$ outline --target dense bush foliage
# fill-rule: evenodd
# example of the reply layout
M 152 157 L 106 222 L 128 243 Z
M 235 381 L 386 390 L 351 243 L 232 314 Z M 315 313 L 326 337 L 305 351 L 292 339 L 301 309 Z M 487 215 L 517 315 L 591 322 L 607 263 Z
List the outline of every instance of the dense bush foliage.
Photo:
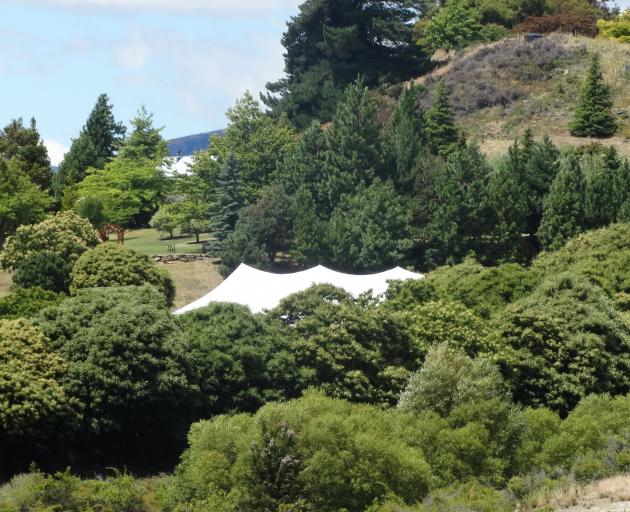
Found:
M 0 318 L 5 319 L 9 319 L 28 318 L 38 313 L 48 307 L 55 306 L 64 300 L 65 296 L 39 287 L 32 287 L 30 288 L 17 288 L 11 291 L 7 296 L 0 298 Z
M 545 406 L 566 414 L 583 398 L 592 393 L 626 394 L 630 389 L 630 326 L 624 322 L 614 304 L 601 289 L 584 278 L 570 273 L 563 273 L 546 280 L 530 295 L 507 307 L 495 320 L 497 359 L 512 389 L 515 399 L 524 405 Z
M 48 251 L 59 255 L 71 263 L 75 262 L 81 254 L 99 243 L 98 235 L 94 229 L 88 221 L 71 212 L 63 212 L 50 216 L 39 224 L 22 226 L 17 231 L 7 242 L 4 250 L 0 256 L 0 263 L 4 269 L 13 269 L 17 267 L 28 257 L 34 253 Z
M 68 395 L 79 403 L 79 423 L 68 427 L 76 430 L 76 447 L 85 462 L 92 455 L 96 459 L 115 463 L 144 456 L 148 467 L 152 461 L 157 467 L 165 462 L 176 448 L 178 437 L 187 426 L 187 418 L 197 397 L 197 390 L 189 378 L 190 357 L 175 320 L 166 307 L 164 296 L 148 284 L 143 287 L 106 288 L 82 290 L 56 308 L 45 310 L 35 321 L 69 365 L 61 383 Z M 153 443 L 167 442 L 159 454 L 151 448 Z
M 60 293 L 62 292 L 67 293 L 69 289 L 71 267 L 67 260 L 58 254 L 48 251 L 33 253 L 20 263 L 12 277 L 14 287 L 23 288 L 39 287 L 46 290 Z
M 194 363 L 194 374 L 203 395 L 204 409 L 207 413 L 254 412 L 267 402 L 284 400 L 298 396 L 308 380 L 308 371 L 299 369 L 291 343 L 292 335 L 273 322 L 267 322 L 263 317 L 253 314 L 245 307 L 232 304 L 214 304 L 181 317 L 181 326 L 188 345 L 188 351 Z
M 137 253 L 120 246 L 111 244 L 103 244 L 83 254 L 75 263 L 70 278 L 70 292 L 75 295 L 79 290 L 86 288 L 94 288 L 124 286 L 139 286 L 145 284 L 154 285 L 166 298 L 168 305 L 172 305 L 175 293 L 174 285 L 169 275 L 164 271 L 155 267 L 146 256 Z

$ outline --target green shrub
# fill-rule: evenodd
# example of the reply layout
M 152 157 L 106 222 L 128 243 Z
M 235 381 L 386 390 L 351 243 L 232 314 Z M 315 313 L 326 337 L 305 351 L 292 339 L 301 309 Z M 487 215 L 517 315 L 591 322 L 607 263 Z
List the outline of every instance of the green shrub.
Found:
M 62 257 L 54 252 L 44 251 L 32 254 L 22 261 L 13 276 L 13 283 L 14 287 L 25 288 L 39 287 L 45 290 L 68 293 L 71 267 L 67 261 Z
M 560 425 L 557 433 L 549 438 L 544 445 L 541 457 L 544 466 L 551 470 L 558 467 L 567 470 L 574 469 L 581 478 L 589 478 L 598 474 L 611 474 L 621 471 L 625 465 L 626 455 L 630 442 L 630 425 L 627 420 L 630 414 L 630 395 L 614 397 L 602 395 L 588 397 L 579 404 Z M 606 464 L 605 471 L 602 463 Z
M 8 239 L 4 250 L 0 257 L 0 264 L 4 270 L 16 269 L 28 256 L 34 253 L 46 251 L 53 252 L 64 258 L 70 263 L 74 263 L 82 253 L 97 245 L 100 241 L 97 233 L 89 222 L 70 211 L 66 211 L 49 216 L 39 224 L 25 226 L 21 226 L 12 237 Z
M 147 465 L 154 456 L 154 464 L 158 466 L 177 449 L 177 443 L 188 424 L 191 407 L 197 400 L 197 388 L 189 382 L 189 354 L 175 319 L 166 308 L 163 295 L 150 286 L 88 289 L 79 291 L 76 297 L 69 298 L 57 308 L 45 310 L 36 321 L 68 363 L 68 370 L 62 381 L 67 393 L 79 402 L 82 420 L 82 437 L 87 446 L 81 446 L 80 456 L 88 458 L 91 450 L 101 449 L 105 459 L 130 465 L 134 454 L 140 453 L 156 443 L 162 444 L 159 453 L 152 449 L 143 455 Z
M 495 347 L 497 359 L 517 401 L 525 405 L 546 406 L 565 415 L 583 398 L 592 393 L 626 394 L 630 388 L 630 331 L 612 302 L 601 289 L 583 277 L 570 273 L 565 273 L 548 279 L 529 296 L 508 307 L 495 321 Z
M 393 493 L 411 505 L 424 497 L 431 486 L 431 471 L 415 441 L 420 432 L 413 417 L 371 406 L 351 405 L 344 401 L 327 398 L 318 393 L 309 392 L 301 399 L 283 404 L 271 404 L 264 407 L 254 416 L 241 415 L 221 417 L 194 425 L 191 430 L 189 448 L 184 455 L 168 494 L 167 510 L 201 509 L 210 510 L 256 512 L 264 510 L 302 510 L 362 512 L 376 499 Z M 295 505 L 301 501 L 306 508 Z
M 0 298 L 0 319 L 9 319 L 28 318 L 38 313 L 45 308 L 56 306 L 64 300 L 66 296 L 37 287 L 33 288 L 19 288 L 15 289 L 7 296 Z
M 170 307 L 172 304 L 175 293 L 174 285 L 169 275 L 164 271 L 155 267 L 146 256 L 120 246 L 111 244 L 103 244 L 83 254 L 77 261 L 71 273 L 70 292 L 75 295 L 79 289 L 104 287 L 152 285 L 164 294 Z
M 431 301 L 406 310 L 392 313 L 409 334 L 414 345 L 415 350 L 423 356 L 432 348 L 442 343 L 448 343 L 455 347 L 462 349 L 471 355 L 487 350 L 488 340 L 488 332 L 486 324 L 469 309 L 457 302 L 441 301 Z
M 205 409 L 208 413 L 219 414 L 231 412 L 254 412 L 267 402 L 283 400 L 299 396 L 308 378 L 307 370 L 298 368 L 292 349 L 292 338 L 290 332 L 283 331 L 279 323 L 265 320 L 265 316 L 252 314 L 246 307 L 234 304 L 215 304 L 182 316 L 180 320 L 184 336 L 189 344 L 189 353 L 195 362 L 194 372 L 206 404 Z
M 144 512 L 146 508 L 143 501 L 143 489 L 141 483 L 129 475 L 116 473 L 103 479 L 82 480 L 68 471 L 48 475 L 37 472 L 17 476 L 0 489 L 0 511 L 5 512 L 43 512 L 53 510 L 62 510 L 66 512 L 86 512 L 96 510 L 107 512 Z
M 410 378 L 406 388 L 402 394 L 398 405 L 401 410 L 412 413 L 417 413 L 428 410 L 434 411 L 444 417 L 449 417 L 455 408 L 467 403 L 475 403 L 490 400 L 506 398 L 503 379 L 498 369 L 490 360 L 483 358 L 471 359 L 462 351 L 450 347 L 446 342 L 430 349 L 422 368 Z
M 4 439 L 29 438 L 37 439 L 47 437 L 47 427 L 52 427 L 60 417 L 68 412 L 69 398 L 60 384 L 67 370 L 67 365 L 63 358 L 53 350 L 50 342 L 40 330 L 23 320 L 0 320 L 0 437 Z
M 601 286 L 612 298 L 621 293 L 630 293 L 630 246 L 628 242 L 630 238 L 630 223 L 612 225 L 606 228 L 585 233 L 570 241 L 558 251 L 550 253 L 543 253 L 533 262 L 533 271 L 542 277 L 558 275 L 563 272 L 568 271 L 585 276 Z

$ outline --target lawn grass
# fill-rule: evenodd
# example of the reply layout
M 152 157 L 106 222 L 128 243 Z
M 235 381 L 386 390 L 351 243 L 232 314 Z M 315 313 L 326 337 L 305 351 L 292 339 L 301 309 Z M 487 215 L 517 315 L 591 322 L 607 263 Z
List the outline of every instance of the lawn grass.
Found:
M 159 255 L 165 255 L 169 254 L 168 246 L 173 244 L 176 254 L 196 254 L 201 253 L 201 243 L 210 239 L 207 234 L 202 234 L 198 245 L 194 236 L 184 235 L 175 236 L 172 240 L 163 237 L 161 233 L 152 229 L 138 229 L 136 230 L 130 230 L 125 233 L 125 247 L 133 250 L 141 254 L 150 256 Z M 116 238 L 114 234 L 110 238 L 110 243 L 116 243 Z
M 191 263 L 178 262 L 167 264 L 158 264 L 158 267 L 167 271 L 171 276 L 176 288 L 176 294 L 174 302 L 174 309 L 178 309 L 189 304 L 202 297 L 218 286 L 224 280 L 217 270 L 217 266 L 207 259 L 190 262 Z
M 0 272 L 0 297 L 3 297 L 9 294 L 11 283 L 12 285 L 12 273 L 8 272 Z

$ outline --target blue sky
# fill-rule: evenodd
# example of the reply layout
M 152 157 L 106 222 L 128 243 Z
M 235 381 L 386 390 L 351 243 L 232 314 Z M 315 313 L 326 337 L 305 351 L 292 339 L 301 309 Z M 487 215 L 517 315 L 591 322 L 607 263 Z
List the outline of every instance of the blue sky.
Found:
M 155 114 L 155 123 L 165 127 L 163 134 L 168 138 L 224 128 L 226 110 L 247 88 L 256 93 L 263 90 L 266 82 L 281 77 L 283 67 L 281 37 L 290 16 L 296 14 L 301 0 L 0 0 L 0 124 L 4 125 L 13 118 L 35 116 L 54 163 L 60 159 L 63 150 L 79 132 L 98 95 L 106 91 L 112 101 L 116 118 L 128 122 L 142 103 Z
M 13 118 L 35 116 L 54 163 L 58 162 L 64 150 L 77 135 L 99 94 L 106 91 L 114 105 L 116 118 L 128 122 L 142 103 L 155 114 L 156 125 L 165 126 L 164 137 L 169 138 L 222 128 L 225 124 L 225 111 L 245 90 L 262 91 L 266 82 L 281 77 L 283 67 L 281 37 L 290 16 L 296 14 L 301 0 L 0 0 L 0 124 L 4 125 Z M 619 5 L 630 6 L 630 0 L 620 0 Z

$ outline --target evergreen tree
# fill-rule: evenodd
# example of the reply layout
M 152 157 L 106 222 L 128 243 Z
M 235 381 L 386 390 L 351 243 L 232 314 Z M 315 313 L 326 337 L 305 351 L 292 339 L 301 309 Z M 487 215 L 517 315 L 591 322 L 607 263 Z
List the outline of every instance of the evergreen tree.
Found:
M 434 248 L 427 256 L 427 263 L 431 265 L 444 262 L 448 258 L 460 260 L 470 252 L 481 252 L 483 248 L 482 237 L 490 232 L 492 220 L 492 213 L 489 209 L 486 197 L 486 183 L 491 170 L 484 156 L 477 145 L 473 144 L 466 147 L 456 149 L 448 158 L 445 168 L 436 176 L 435 187 L 435 199 L 432 207 L 433 219 L 424 231 L 433 242 Z
M 213 229 L 216 237 L 220 242 L 226 239 L 229 234 L 233 232 L 244 204 L 243 195 L 243 186 L 239 164 L 234 155 L 229 155 L 226 161 L 221 168 L 216 179 L 215 189 L 216 193 L 215 201 L 210 215 Z
M 585 227 L 589 229 L 603 227 L 616 221 L 618 208 L 617 199 L 615 192 L 616 176 L 618 172 L 615 168 L 611 168 L 603 157 L 598 155 L 585 155 L 580 160 L 580 166 L 583 172 L 585 179 L 584 204 L 585 214 Z
M 416 178 L 417 161 L 424 149 L 426 143 L 425 136 L 425 124 L 424 113 L 418 104 L 419 87 L 413 86 L 405 90 L 391 116 L 383 134 L 384 141 L 383 145 L 387 167 L 393 181 L 401 192 L 410 191 Z
M 47 151 L 38 132 L 35 119 L 31 119 L 30 126 L 25 127 L 21 118 L 10 122 L 0 133 L 0 158 L 7 160 L 14 160 L 17 168 L 23 173 L 36 185 L 45 190 L 51 190 L 53 176 Z
M 619 169 L 616 175 L 614 190 L 615 203 L 617 206 L 617 222 L 630 222 L 630 160 L 625 159 Z
M 153 114 L 147 112 L 146 108 L 143 105 L 138 111 L 137 115 L 131 122 L 133 129 L 131 134 L 121 147 L 119 155 L 121 158 L 136 161 L 143 160 L 160 161 L 167 156 L 168 152 L 166 143 L 161 134 L 162 128 L 155 128 L 153 124 Z
M 572 135 L 580 137 L 610 137 L 618 130 L 618 124 L 612 112 L 613 105 L 610 88 L 605 82 L 602 74 L 599 57 L 596 55 L 592 58 L 590 66 L 580 97 L 574 118 L 569 128 Z
M 543 216 L 537 236 L 544 249 L 553 251 L 559 249 L 569 240 L 581 232 L 584 227 L 584 176 L 577 160 L 574 155 L 569 155 L 562 161 L 559 172 L 552 184 L 548 195 L 545 199 Z
M 528 200 L 528 190 L 523 181 L 523 175 L 518 172 L 520 163 L 513 160 L 518 157 L 512 154 L 505 161 L 500 163 L 490 176 L 487 190 L 489 204 L 494 214 L 493 225 L 493 234 L 497 248 L 497 255 L 498 259 L 519 260 L 522 252 L 521 245 L 522 236 L 527 228 Z
M 331 126 L 326 133 L 326 144 L 324 168 L 327 199 L 326 212 L 332 212 L 344 195 L 353 194 L 361 185 L 368 186 L 382 170 L 380 146 L 380 131 L 376 119 L 376 107 L 363 82 L 359 80 L 347 88 L 343 100 L 339 104 Z
M 87 168 L 101 169 L 111 160 L 121 143 L 126 130 L 122 123 L 116 122 L 112 111 L 113 107 L 110 103 L 107 94 L 101 94 L 98 98 L 95 105 L 77 139 L 74 140 L 59 169 L 61 180 L 65 185 L 77 184 L 86 176 Z
M 282 115 L 275 119 L 263 112 L 259 103 L 247 91 L 227 113 L 229 125 L 222 137 L 213 137 L 207 153 L 212 161 L 205 161 L 204 165 L 210 175 L 219 171 L 218 167 L 224 163 L 230 154 L 234 155 L 239 163 L 243 183 L 248 202 L 255 202 L 262 188 L 272 183 L 277 174 L 279 164 L 293 151 L 298 139 L 297 133 L 286 117 Z
M 527 130 L 521 142 L 523 154 L 524 178 L 527 185 L 528 209 L 527 225 L 526 232 L 534 235 L 538 230 L 542 217 L 544 199 L 558 171 L 560 152 L 546 134 L 541 141 L 534 141 L 531 130 Z
M 408 0 L 379 1 L 365 0 L 306 0 L 300 7 L 299 14 L 291 18 L 282 40 L 285 51 L 285 79 L 266 85 L 269 92 L 263 100 L 275 113 L 286 112 L 293 123 L 303 129 L 314 120 L 327 121 L 334 115 L 336 103 L 343 97 L 341 91 L 359 75 L 364 75 L 367 86 L 375 86 L 386 80 L 397 83 L 420 73 L 423 66 L 422 54 L 413 37 L 413 28 L 410 22 L 415 18 L 416 13 Z
M 445 82 L 440 82 L 437 86 L 435 91 L 433 103 L 431 107 L 426 114 L 426 134 L 429 146 L 433 154 L 445 153 L 452 145 L 458 142 L 459 138 L 459 132 L 456 126 L 454 113 L 449 103 L 449 97 Z

